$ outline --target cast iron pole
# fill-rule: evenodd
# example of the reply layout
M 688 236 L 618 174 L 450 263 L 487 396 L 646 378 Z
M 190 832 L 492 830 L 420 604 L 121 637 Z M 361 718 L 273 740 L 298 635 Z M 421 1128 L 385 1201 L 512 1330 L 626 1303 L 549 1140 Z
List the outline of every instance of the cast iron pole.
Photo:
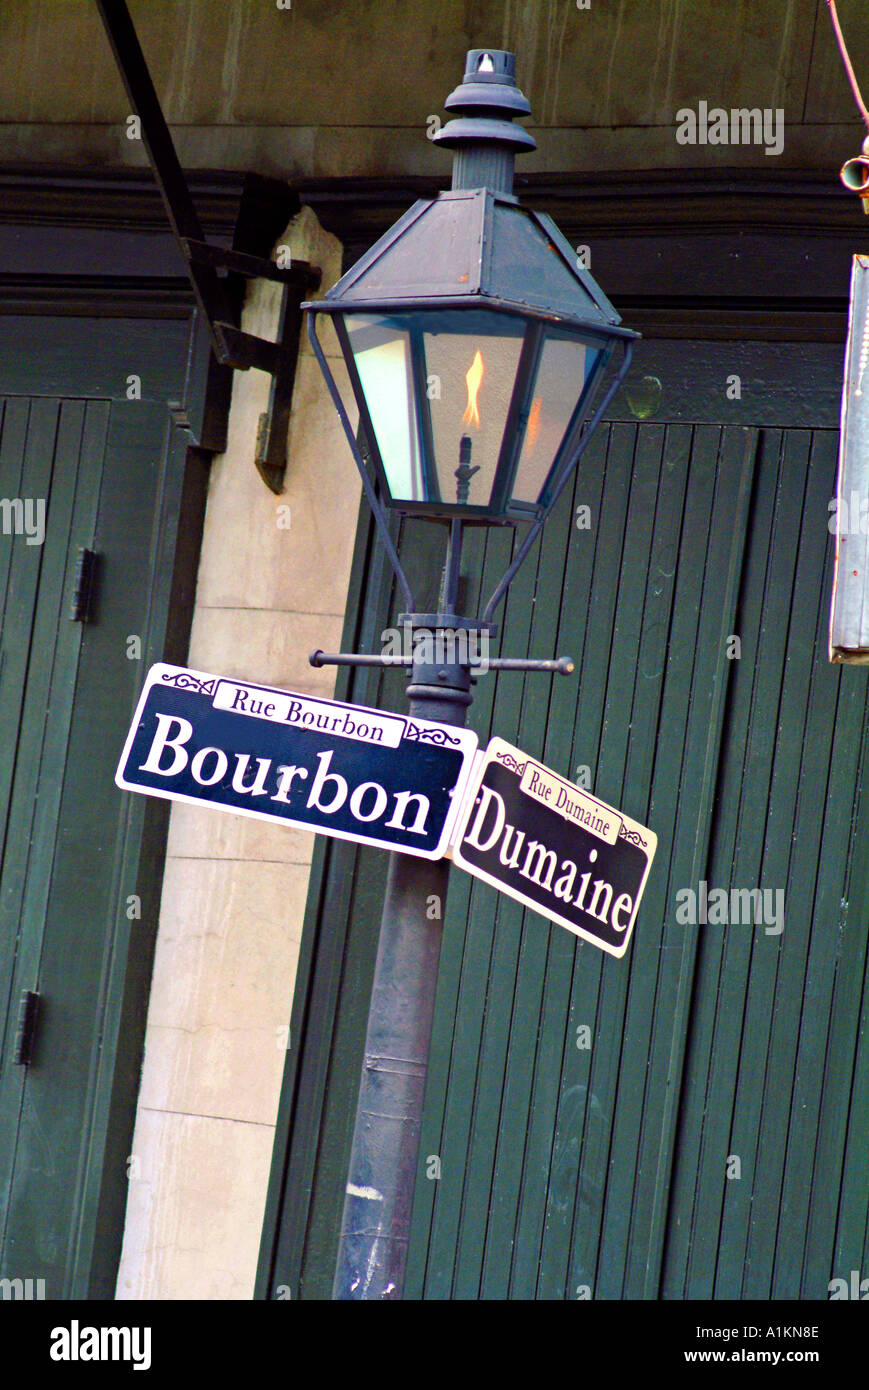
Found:
M 446 894 L 450 864 L 445 858 L 434 862 L 393 852 L 388 874 L 332 1299 L 400 1299 L 403 1295 Z M 493 49 L 468 52 L 464 80 L 445 103 L 464 117 L 439 132 L 442 142 L 455 148 L 452 189 L 487 188 L 511 196 L 517 134 L 511 118 L 529 113 L 528 103 L 514 84 L 514 55 Z M 462 727 L 470 701 L 471 668 L 455 661 L 425 665 L 414 662 L 408 692 L 411 716 Z M 437 640 L 455 615 L 461 547 L 461 523 L 452 522 Z M 468 459 L 462 454 L 456 471 L 457 485 L 466 492 Z
M 432 861 L 393 852 L 390 859 L 369 1016 L 362 1073 L 333 1294 L 334 1299 L 400 1299 L 403 1293 L 442 933 L 442 923 L 450 867 L 448 859 Z M 435 667 L 414 665 L 409 691 L 411 716 L 463 727 L 470 702 L 470 672 L 465 666 L 441 664 Z

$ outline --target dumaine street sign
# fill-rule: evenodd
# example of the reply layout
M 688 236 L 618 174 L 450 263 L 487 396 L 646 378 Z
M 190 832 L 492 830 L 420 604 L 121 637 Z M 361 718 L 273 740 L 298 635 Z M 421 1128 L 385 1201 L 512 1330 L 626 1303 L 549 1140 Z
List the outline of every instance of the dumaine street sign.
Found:
M 616 957 L 625 954 L 657 844 L 656 834 L 564 779 L 507 742 L 495 737 L 481 756 L 458 819 L 452 849 L 454 863 Z
M 470 730 L 267 687 L 241 680 L 160 664 L 150 668 L 114 780 L 123 789 L 217 808 L 432 859 L 443 856 L 471 768 L 478 737 Z

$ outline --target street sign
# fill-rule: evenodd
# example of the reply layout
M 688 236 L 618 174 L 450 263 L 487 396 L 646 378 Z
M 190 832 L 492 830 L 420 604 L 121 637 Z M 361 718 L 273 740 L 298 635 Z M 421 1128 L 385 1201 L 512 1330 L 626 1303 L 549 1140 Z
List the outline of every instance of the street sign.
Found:
M 482 755 L 465 796 L 453 839 L 452 856 L 454 863 L 616 957 L 625 954 L 658 840 L 655 834 L 566 780 L 503 740 L 495 737 Z
M 431 859 L 443 856 L 472 764 L 477 738 L 473 731 L 158 663 L 150 669 L 114 780 L 123 789 L 222 809 Z

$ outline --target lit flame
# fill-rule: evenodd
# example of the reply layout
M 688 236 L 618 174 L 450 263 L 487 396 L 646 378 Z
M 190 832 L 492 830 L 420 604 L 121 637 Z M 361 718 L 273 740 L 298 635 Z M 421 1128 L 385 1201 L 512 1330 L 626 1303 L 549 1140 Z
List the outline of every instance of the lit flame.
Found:
M 528 448 L 532 450 L 536 444 L 539 433 L 540 425 L 540 416 L 542 400 L 539 396 L 533 399 L 529 412 L 526 435 L 526 443 Z
M 481 353 L 479 348 L 466 375 L 468 394 L 468 404 L 462 418 L 463 423 L 480 426 L 481 422 L 478 406 L 478 395 L 480 386 L 484 373 L 484 366 Z

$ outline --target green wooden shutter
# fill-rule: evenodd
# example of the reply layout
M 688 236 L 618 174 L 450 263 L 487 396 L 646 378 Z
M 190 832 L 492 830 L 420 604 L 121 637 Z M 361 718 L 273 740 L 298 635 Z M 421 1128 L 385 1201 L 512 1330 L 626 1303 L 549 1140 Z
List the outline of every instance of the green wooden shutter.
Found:
M 0 366 L 0 496 L 44 500 L 47 524 L 44 545 L 28 545 L 24 535 L 0 535 L 0 1033 L 0 1272 L 5 1278 L 45 1279 L 45 1297 L 113 1297 L 127 1191 L 127 1174 L 160 888 L 166 812 L 118 792 L 112 779 L 145 668 L 165 653 L 189 439 L 167 408 L 167 396 L 181 399 L 188 366 L 190 319 L 157 322 L 9 320 Z M 89 622 L 70 620 L 77 552 L 84 546 L 99 555 L 98 586 Z M 32 1065 L 15 1065 L 13 1051 L 21 991 L 38 990 L 41 1001 Z M 142 379 L 141 399 L 126 399 L 126 377 L 133 371 Z M 129 637 L 141 640 L 140 659 L 130 659 Z M 141 912 L 127 916 L 128 896 L 140 898 Z M 197 504 L 191 498 L 187 513 L 196 535 Z
M 837 439 L 834 431 L 765 431 L 749 558 L 742 593 L 743 658 L 733 671 L 725 770 L 720 783 L 707 877 L 711 882 L 764 883 L 785 887 L 785 926 L 778 942 L 744 928 L 706 929 L 700 942 L 663 1285 L 664 1296 L 683 1298 L 825 1298 L 828 1282 L 864 1265 L 867 1203 L 865 1025 L 867 889 L 865 780 L 866 672 L 839 672 L 826 661 L 832 547 L 821 522 L 834 489 Z M 722 1182 L 722 1159 L 728 1153 L 741 1158 L 741 1180 Z
M 41 989 L 40 966 L 51 881 L 53 853 L 64 783 L 64 770 L 83 628 L 68 619 L 76 549 L 93 543 L 109 411 L 108 402 L 5 400 L 0 455 L 0 489 L 4 495 L 41 499 L 46 506 L 47 525 L 44 546 L 29 546 L 21 535 L 2 538 L 9 578 L 5 596 L 2 630 L 3 669 L 0 687 L 0 725 L 3 739 L 4 837 L 0 859 L 0 972 L 4 987 L 3 1067 L 0 1076 L 0 1177 L 3 1193 L 3 1242 L 11 1261 L 28 1265 L 11 1277 L 43 1277 L 66 1254 L 63 1233 L 42 1231 L 36 1245 L 17 1229 L 16 1215 L 36 1226 L 57 1210 L 54 1187 L 70 1183 L 55 1125 L 29 1103 L 27 1092 L 39 1087 L 37 1061 L 47 1062 L 45 1032 L 67 1032 L 63 1054 L 69 1051 L 69 1017 L 52 1017 L 58 1003 L 51 993 L 42 1002 L 39 1023 L 42 1035 L 32 1069 L 15 1064 L 12 1057 L 19 999 L 23 989 Z M 31 1188 L 25 1204 L 16 1199 L 16 1178 Z

